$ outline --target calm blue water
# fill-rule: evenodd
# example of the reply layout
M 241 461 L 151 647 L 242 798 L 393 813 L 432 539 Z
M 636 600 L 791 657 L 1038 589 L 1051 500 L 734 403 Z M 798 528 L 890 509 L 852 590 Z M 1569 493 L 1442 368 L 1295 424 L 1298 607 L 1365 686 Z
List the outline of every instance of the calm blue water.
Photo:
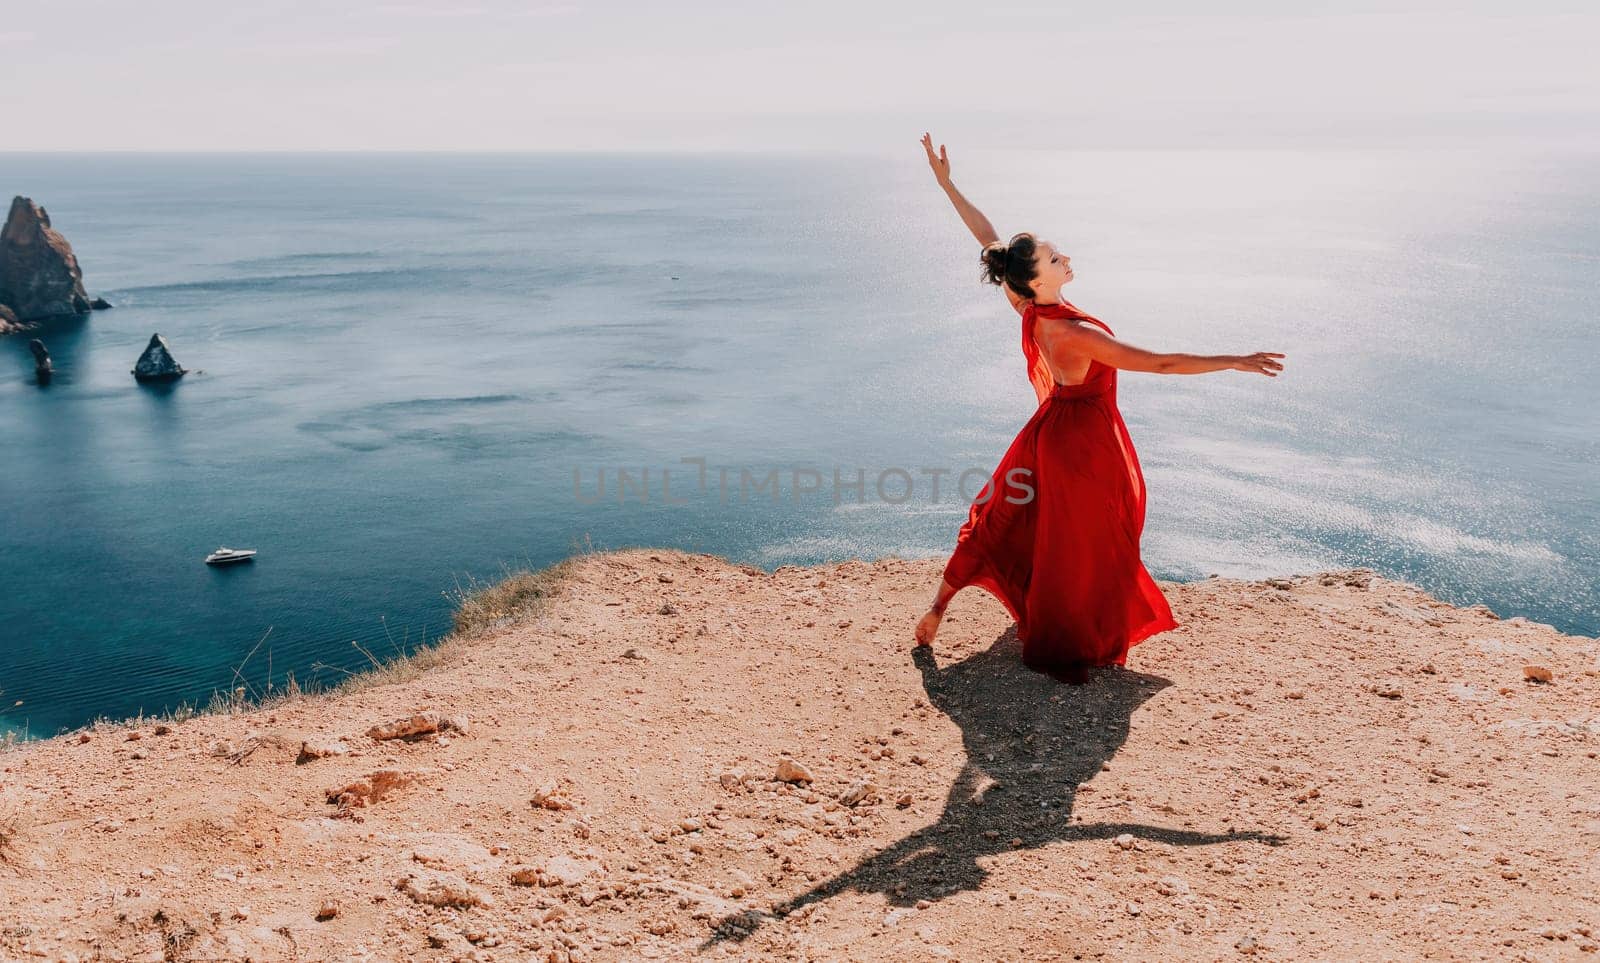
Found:
M 457 590 L 591 547 L 664 544 L 762 565 L 947 553 L 966 510 L 955 476 L 989 468 L 1033 410 L 1012 314 L 998 290 L 977 284 L 976 246 L 933 183 L 912 134 L 900 157 L 284 155 L 0 155 L 0 191 L 35 197 L 76 248 L 89 290 L 117 307 L 42 331 L 59 373 L 47 389 L 34 384 L 25 338 L 0 339 L 0 486 L 7 509 L 0 550 L 0 727 L 42 736 L 92 720 L 204 701 L 242 665 L 249 684 L 328 681 L 379 657 L 443 634 Z M 1070 297 L 1138 346 L 1203 353 L 1287 352 L 1285 375 L 1121 376 L 1121 402 L 1149 478 L 1145 560 L 1157 577 L 1255 576 L 1365 564 L 1458 603 L 1480 602 L 1590 636 L 1600 632 L 1600 392 L 1593 339 L 1600 277 L 1600 197 L 1591 156 L 1352 151 L 954 153 L 957 181 L 1006 234 L 1032 228 L 1075 255 Z M 194 373 L 168 390 L 137 387 L 128 371 L 154 330 Z M 217 570 L 200 561 L 220 544 L 258 548 L 254 564 Z M 617 469 L 651 477 L 649 500 L 616 501 Z M 778 469 L 778 499 L 738 489 Z M 795 494 L 793 467 L 818 471 L 819 490 Z M 864 471 L 866 498 L 832 484 L 836 468 L 847 484 Z

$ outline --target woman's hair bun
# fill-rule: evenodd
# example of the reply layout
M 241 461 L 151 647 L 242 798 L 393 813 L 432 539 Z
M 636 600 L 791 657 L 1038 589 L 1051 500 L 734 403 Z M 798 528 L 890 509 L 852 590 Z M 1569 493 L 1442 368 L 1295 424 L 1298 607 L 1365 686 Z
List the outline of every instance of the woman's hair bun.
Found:
M 983 272 L 980 278 L 985 282 L 996 285 L 1004 285 L 1008 273 L 1011 254 L 1008 244 L 997 241 L 985 246 L 982 253 Z
M 1029 285 L 1037 275 L 1034 264 L 1038 241 L 1030 232 L 1020 232 L 1012 237 L 1009 242 L 996 241 L 985 246 L 982 252 L 982 271 L 979 278 L 986 283 L 1006 286 L 1019 297 L 1026 299 L 1034 296 Z

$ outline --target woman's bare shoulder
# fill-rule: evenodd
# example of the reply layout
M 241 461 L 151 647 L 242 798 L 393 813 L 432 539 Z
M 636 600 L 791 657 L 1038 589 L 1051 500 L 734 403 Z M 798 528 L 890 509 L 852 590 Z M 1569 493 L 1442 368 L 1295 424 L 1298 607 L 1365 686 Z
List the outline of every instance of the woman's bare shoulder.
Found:
M 1072 350 L 1075 345 L 1082 345 L 1082 336 L 1097 334 L 1104 336 L 1105 332 L 1093 324 L 1078 318 L 1065 318 L 1040 315 L 1035 338 L 1057 350 Z M 1080 347 L 1076 350 L 1081 353 L 1084 349 Z
M 1104 335 L 1105 331 L 1092 322 L 1082 318 L 1062 317 L 1039 315 L 1039 330 L 1061 333 L 1085 332 Z

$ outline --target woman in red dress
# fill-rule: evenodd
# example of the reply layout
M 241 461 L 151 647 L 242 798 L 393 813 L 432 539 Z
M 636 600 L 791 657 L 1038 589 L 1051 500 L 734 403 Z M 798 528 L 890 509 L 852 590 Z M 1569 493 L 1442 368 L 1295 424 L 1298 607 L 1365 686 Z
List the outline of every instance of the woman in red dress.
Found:
M 1039 406 L 1008 448 L 991 478 L 972 504 L 934 600 L 914 630 L 917 645 L 932 645 L 950 597 L 966 586 L 978 586 L 997 596 L 1015 620 L 1025 665 L 1064 681 L 1085 683 L 1093 666 L 1124 666 L 1129 649 L 1151 635 L 1178 627 L 1167 601 L 1141 561 L 1139 547 L 1145 516 L 1146 488 L 1135 449 L 1116 403 L 1117 370 L 1186 375 L 1235 369 L 1276 377 L 1285 354 L 1201 355 L 1147 351 L 1117 339 L 1109 326 L 1061 298 L 1061 288 L 1074 277 L 1069 258 L 1052 243 L 1025 232 L 1002 244 L 990 222 L 955 189 L 943 144 L 935 155 L 929 134 L 922 141 L 937 180 L 981 245 L 984 280 L 1002 287 L 1021 318 L 1022 351 Z

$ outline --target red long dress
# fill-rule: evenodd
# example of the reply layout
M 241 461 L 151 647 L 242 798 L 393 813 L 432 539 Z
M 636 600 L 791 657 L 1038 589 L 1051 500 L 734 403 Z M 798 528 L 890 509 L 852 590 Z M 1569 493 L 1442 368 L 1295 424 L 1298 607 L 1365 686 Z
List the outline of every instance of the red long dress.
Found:
M 943 577 L 956 591 L 974 584 L 997 596 L 1015 619 L 1025 665 L 1069 682 L 1085 682 L 1088 666 L 1125 665 L 1128 650 L 1151 635 L 1178 627 L 1167 601 L 1141 561 L 1139 544 L 1145 518 L 1145 484 L 1135 449 L 1116 403 L 1117 369 L 1092 360 L 1083 384 L 1065 385 L 1055 382 L 1034 339 L 1037 316 L 1080 319 L 1114 332 L 1103 322 L 1067 303 L 1036 305 L 1026 301 L 1022 314 L 1022 347 L 1040 406 L 1017 435 L 973 503 Z

